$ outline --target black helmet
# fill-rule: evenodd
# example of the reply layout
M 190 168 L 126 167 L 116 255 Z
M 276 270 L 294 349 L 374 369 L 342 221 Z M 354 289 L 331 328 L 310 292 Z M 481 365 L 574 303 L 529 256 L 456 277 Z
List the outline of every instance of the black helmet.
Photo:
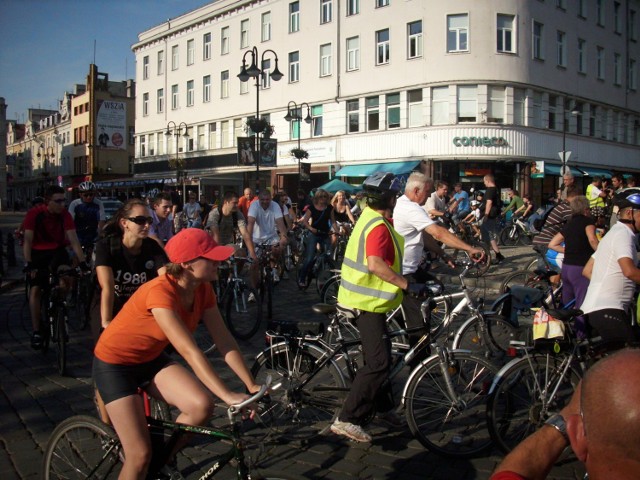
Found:
M 400 181 L 394 174 L 386 172 L 377 172 L 366 178 L 366 179 L 363 183 L 363 190 L 367 195 L 372 196 L 380 197 L 386 194 L 388 196 L 395 195 L 403 189 Z
M 635 208 L 640 209 L 640 188 L 628 188 L 615 195 L 613 200 L 614 204 L 621 210 L 625 208 Z

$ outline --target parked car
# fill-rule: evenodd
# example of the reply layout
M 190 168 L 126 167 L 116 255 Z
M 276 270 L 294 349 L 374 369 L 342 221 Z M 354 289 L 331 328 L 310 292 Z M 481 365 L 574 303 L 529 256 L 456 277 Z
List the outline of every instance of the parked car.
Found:
M 103 199 L 102 202 L 104 207 L 106 220 L 109 220 L 115 213 L 123 204 L 121 201 L 112 199 Z

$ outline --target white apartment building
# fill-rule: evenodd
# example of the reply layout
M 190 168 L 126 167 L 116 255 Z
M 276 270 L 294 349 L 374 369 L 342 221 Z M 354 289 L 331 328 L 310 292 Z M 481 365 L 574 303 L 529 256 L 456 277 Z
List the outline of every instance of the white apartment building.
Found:
M 563 152 L 576 176 L 640 172 L 640 101 L 638 83 L 640 0 L 629 0 L 355 0 L 219 0 L 142 32 L 133 48 L 136 58 L 136 131 L 135 178 L 149 181 L 175 182 L 176 155 L 186 170 L 187 183 L 211 195 L 253 184 L 257 168 L 239 165 L 237 137 L 245 137 L 244 124 L 259 111 L 273 126 L 277 143 L 277 166 L 260 168 L 261 186 L 298 187 L 299 165 L 289 151 L 299 145 L 309 153 L 311 180 L 305 187 L 316 187 L 335 176 L 356 184 L 374 170 L 390 170 L 402 175 L 419 167 L 435 178 L 476 184 L 487 171 L 495 173 L 500 187 L 516 187 L 539 198 L 556 190 Z M 259 92 L 252 79 L 243 84 L 237 76 L 244 62 L 250 67 L 256 51 L 256 65 L 264 71 Z M 303 119 L 309 114 L 311 123 L 284 120 L 291 101 L 301 108 L 293 112 Z M 267 75 L 277 68 L 284 74 L 278 82 Z M 531 169 L 535 164 L 545 177 Z

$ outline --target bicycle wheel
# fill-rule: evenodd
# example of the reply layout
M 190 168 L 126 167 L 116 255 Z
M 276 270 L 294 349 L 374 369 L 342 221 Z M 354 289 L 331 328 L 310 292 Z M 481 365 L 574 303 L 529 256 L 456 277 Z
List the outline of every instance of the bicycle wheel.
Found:
M 539 260 L 535 259 L 531 261 L 530 261 L 528 265 L 526 266 L 525 270 L 533 272 L 534 271 L 538 270 L 538 261 Z
M 267 317 L 269 320 L 272 319 L 273 307 L 273 292 L 274 286 L 273 275 L 271 269 L 268 269 L 265 275 L 263 286 L 264 290 L 262 293 L 261 299 L 262 303 L 266 303 L 267 311 Z
M 64 376 L 66 373 L 66 358 L 67 334 L 66 321 L 67 321 L 65 308 L 59 305 L 55 313 L 54 336 L 57 349 L 57 368 L 59 375 Z
M 328 254 L 323 254 L 315 272 L 316 285 L 316 289 L 319 295 L 320 294 L 324 285 L 334 274 L 335 263 Z
M 49 292 L 46 290 L 42 290 L 40 304 L 41 308 L 40 312 L 41 312 L 40 332 L 42 336 L 42 353 L 45 354 L 48 352 L 50 341 L 51 343 L 51 333 L 49 311 Z
M 491 439 L 487 431 L 485 418 L 486 402 L 491 384 L 497 369 L 487 361 L 464 352 L 448 351 L 447 356 L 447 365 L 441 364 L 440 356 L 434 355 L 415 369 L 410 376 L 403 400 L 406 410 L 407 422 L 413 434 L 427 449 L 446 456 L 463 457 L 470 457 L 486 451 L 491 445 Z
M 215 350 L 215 344 L 212 339 L 209 333 L 203 323 L 199 323 L 195 330 L 193 335 L 195 339 L 198 346 L 203 353 L 207 354 Z
M 460 349 L 469 350 L 474 353 L 481 356 L 494 357 L 494 356 L 503 357 L 510 346 L 510 341 L 519 339 L 518 330 L 503 317 L 496 315 L 483 315 L 486 327 L 486 335 L 483 335 L 480 323 L 483 319 L 479 317 L 473 317 L 473 320 L 465 322 L 460 328 L 456 334 L 452 346 L 453 349 Z
M 174 421 L 174 418 L 172 417 L 171 410 L 168 404 L 163 401 L 150 396 L 149 395 L 150 416 L 157 419 L 161 420 L 170 421 Z
M 511 286 L 527 286 L 538 277 L 534 272 L 527 270 L 515 272 L 507 276 L 503 281 L 500 287 L 500 293 L 507 293 Z
M 112 429 L 93 417 L 81 415 L 66 419 L 55 428 L 48 441 L 44 452 L 42 472 L 44 480 L 101 478 L 100 479 L 117 479 L 124 459 L 120 442 Z
M 338 292 L 341 280 L 341 274 L 337 273 L 328 279 L 324 284 L 320 293 L 321 302 L 327 304 L 333 305 L 337 304 L 337 300 Z
M 263 383 L 267 375 L 271 375 L 273 379 L 268 398 L 263 399 L 264 411 L 261 412 L 263 427 L 248 433 L 263 436 L 274 434 L 276 438 L 286 441 L 304 441 L 327 431 L 337 416 L 348 392 L 343 375 L 335 362 L 331 360 L 321 368 L 316 367 L 319 360 L 327 354 L 318 346 L 306 343 L 300 346 L 281 343 L 272 346 L 258 355 L 252 369 L 257 384 Z
M 442 332 L 450 313 L 451 307 L 451 302 L 446 296 L 442 296 L 435 302 L 435 306 L 431 309 L 430 332 L 432 344 L 439 336 Z
M 489 433 L 496 444 L 506 453 L 510 451 L 525 438 L 540 428 L 549 417 L 558 412 L 568 403 L 581 377 L 580 371 L 571 365 L 563 376 L 563 368 L 569 359 L 566 355 L 536 354 L 515 360 L 501 372 L 488 398 L 486 414 Z
M 76 328 L 79 330 L 84 330 L 87 326 L 89 322 L 89 284 L 90 280 L 83 276 L 77 279 L 75 306 L 74 311 L 76 322 Z
M 500 233 L 500 241 L 502 245 L 509 246 L 513 246 L 517 245 L 520 239 L 520 232 L 517 226 L 514 224 L 504 228 Z
M 260 296 L 256 290 L 248 286 L 242 282 L 235 282 L 229 289 L 226 294 L 225 303 L 225 319 L 227 326 L 233 335 L 238 339 L 247 340 L 251 338 L 259 329 L 262 318 L 262 308 Z
M 488 271 L 491 264 L 491 252 L 488 246 L 482 242 L 473 242 L 472 245 L 483 250 L 484 255 L 482 261 L 475 263 L 475 266 L 468 271 L 467 277 L 477 278 L 483 276 Z M 453 253 L 454 261 L 465 262 L 469 260 L 469 255 L 466 251 L 455 249 Z

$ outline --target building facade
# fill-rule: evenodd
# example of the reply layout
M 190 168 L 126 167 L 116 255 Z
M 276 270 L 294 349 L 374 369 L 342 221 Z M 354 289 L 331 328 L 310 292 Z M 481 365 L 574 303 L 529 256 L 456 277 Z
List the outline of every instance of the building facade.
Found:
M 9 206 L 26 207 L 35 196 L 41 196 L 48 185 L 55 184 L 65 187 L 71 192 L 83 181 L 88 180 L 104 182 L 117 179 L 119 184 L 125 185 L 132 171 L 134 150 L 135 84 L 133 80 L 118 82 L 109 81 L 108 74 L 100 73 L 96 65 L 90 65 L 85 84 L 76 84 L 73 93 L 65 92 L 57 110 L 28 109 L 26 122 L 22 124 L 14 120 L 7 120 L 6 137 L 7 202 Z
M 300 165 L 290 151 L 299 146 L 308 153 L 304 170 L 310 169 L 311 181 L 302 186 L 317 186 L 336 176 L 356 184 L 374 170 L 391 170 L 403 175 L 418 167 L 434 177 L 477 185 L 485 173 L 493 171 L 502 187 L 515 187 L 542 197 L 557 187 L 563 159 L 576 175 L 584 177 L 615 172 L 640 173 L 640 100 L 638 96 L 639 25 L 640 2 L 636 0 L 510 0 L 441 2 L 418 0 L 239 0 L 219 0 L 142 32 L 133 48 L 136 58 L 136 119 L 135 178 L 163 182 L 175 177 L 176 158 L 185 167 L 188 186 L 200 186 L 209 195 L 250 185 L 258 172 L 262 185 L 294 188 L 300 185 Z M 277 142 L 277 165 L 257 168 L 241 163 L 237 139 L 251 136 L 246 123 L 257 116 L 265 117 Z M 237 76 L 244 64 L 247 70 L 254 62 L 263 74 L 244 83 Z M 284 74 L 280 81 L 270 75 L 277 70 Z

